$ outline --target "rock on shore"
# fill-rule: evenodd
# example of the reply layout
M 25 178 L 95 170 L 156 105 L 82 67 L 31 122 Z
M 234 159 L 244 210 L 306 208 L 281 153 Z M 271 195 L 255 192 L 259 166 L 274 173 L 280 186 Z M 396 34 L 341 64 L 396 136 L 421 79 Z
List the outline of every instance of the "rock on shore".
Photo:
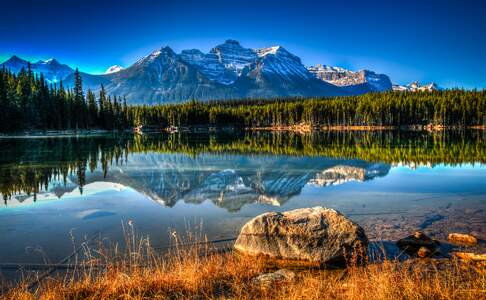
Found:
M 397 246 L 409 254 L 415 254 L 420 257 L 427 257 L 436 252 L 438 247 L 439 243 L 426 235 L 422 232 L 418 231 L 412 235 L 408 236 L 397 241 Z
M 253 256 L 262 256 L 282 260 L 286 260 L 290 263 L 306 262 L 314 265 L 343 264 L 352 257 L 355 252 L 365 254 L 368 243 L 368 238 L 362 228 L 335 210 L 321 207 L 313 207 L 294 210 L 280 213 L 274 212 L 265 213 L 254 218 L 244 225 L 234 247 L 241 253 Z
M 453 233 L 448 234 L 448 239 L 451 243 L 459 245 L 473 246 L 477 245 L 478 241 L 477 238 L 469 234 Z

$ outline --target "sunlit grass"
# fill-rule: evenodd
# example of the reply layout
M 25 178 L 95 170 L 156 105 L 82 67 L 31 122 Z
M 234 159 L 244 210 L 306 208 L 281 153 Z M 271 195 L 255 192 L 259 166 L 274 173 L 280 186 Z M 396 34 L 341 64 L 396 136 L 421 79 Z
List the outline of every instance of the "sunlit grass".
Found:
M 252 279 L 261 273 L 273 271 L 264 259 L 247 257 L 228 252 L 222 254 L 205 242 L 201 235 L 190 234 L 181 239 L 175 232 L 171 235 L 175 246 L 168 251 L 161 253 L 151 246 L 150 240 L 145 237 L 137 237 L 133 232 L 133 227 L 127 226 L 125 244 L 123 252 L 117 245 L 106 249 L 101 242 L 95 247 L 84 247 L 84 260 L 78 263 L 87 267 L 61 275 L 48 277 L 37 284 L 33 278 L 26 279 L 19 284 L 3 290 L 3 299 L 179 299 L 436 299 L 483 299 L 486 295 L 486 272 L 480 266 L 464 263 L 454 260 L 429 260 L 401 262 L 391 261 L 361 266 L 351 263 L 347 268 L 340 270 L 324 270 L 306 269 L 296 271 L 297 275 L 295 281 L 279 282 L 269 288 L 255 283 Z

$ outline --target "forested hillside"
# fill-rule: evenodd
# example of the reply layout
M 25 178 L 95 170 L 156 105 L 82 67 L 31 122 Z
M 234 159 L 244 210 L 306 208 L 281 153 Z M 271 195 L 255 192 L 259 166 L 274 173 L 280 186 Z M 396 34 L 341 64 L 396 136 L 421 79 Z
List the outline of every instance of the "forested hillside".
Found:
M 427 92 L 394 92 L 372 93 L 356 96 L 321 98 L 260 99 L 199 102 L 195 100 L 184 104 L 145 106 L 127 106 L 126 102 L 118 95 L 107 95 L 103 89 L 96 95 L 89 90 L 84 96 L 81 78 L 78 71 L 75 72 L 75 84 L 73 89 L 65 89 L 61 82 L 59 86 L 47 85 L 42 75 L 38 78 L 28 68 L 15 75 L 6 70 L 0 70 L 0 115 L 2 119 L 0 126 L 0 132 L 13 132 L 26 130 L 87 129 L 127 129 L 139 125 L 150 125 L 162 128 L 170 126 L 233 126 L 243 128 L 256 127 L 288 126 L 305 124 L 315 126 L 397 126 L 420 125 L 467 126 L 486 125 L 486 91 L 474 91 L 454 90 Z

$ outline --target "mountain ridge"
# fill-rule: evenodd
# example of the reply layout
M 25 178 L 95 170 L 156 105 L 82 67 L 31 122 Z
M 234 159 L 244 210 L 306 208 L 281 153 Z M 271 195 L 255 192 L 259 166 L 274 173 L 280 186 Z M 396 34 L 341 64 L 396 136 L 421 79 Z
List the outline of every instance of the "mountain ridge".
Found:
M 389 77 L 369 70 L 351 71 L 343 68 L 321 65 L 305 67 L 298 56 L 293 54 L 280 45 L 255 49 L 243 47 L 238 41 L 229 39 L 211 49 L 207 54 L 197 49 L 187 49 L 177 53 L 167 45 L 153 51 L 126 68 L 115 65 L 111 67 L 103 74 L 92 74 L 80 72 L 83 82 L 83 87 L 98 92 L 102 83 L 107 93 L 118 96 L 125 96 L 130 104 L 149 104 L 176 103 L 194 99 L 203 100 L 218 100 L 248 98 L 292 97 L 296 96 L 307 97 L 343 96 L 397 90 L 398 85 L 393 85 Z M 60 63 L 55 58 L 30 64 L 32 71 L 36 74 L 43 73 L 48 83 L 57 84 L 62 80 L 65 87 L 72 87 L 74 82 L 74 69 Z M 26 69 L 29 62 L 13 55 L 0 66 L 8 68 L 17 74 L 22 68 Z

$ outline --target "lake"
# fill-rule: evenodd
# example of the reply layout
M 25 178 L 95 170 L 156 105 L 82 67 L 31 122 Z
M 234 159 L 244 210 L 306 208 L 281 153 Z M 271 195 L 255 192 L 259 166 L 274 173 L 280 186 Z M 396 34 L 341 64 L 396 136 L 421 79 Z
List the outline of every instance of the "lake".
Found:
M 256 215 L 269 211 L 282 211 L 305 207 L 322 206 L 335 208 L 361 225 L 372 241 L 394 241 L 420 229 L 432 237 L 445 242 L 449 232 L 471 233 L 486 240 L 486 135 L 485 131 L 437 132 L 401 131 L 337 132 L 303 134 L 259 132 L 205 134 L 113 135 L 66 137 L 0 138 L 0 191 L 3 201 L 0 211 L 0 264 L 57 262 L 74 251 L 72 246 L 97 233 L 106 241 L 123 244 L 124 230 L 132 227 L 138 234 L 150 236 L 152 245 L 163 249 L 170 244 L 170 236 L 194 232 L 211 240 L 223 240 L 235 237 L 243 224 Z

